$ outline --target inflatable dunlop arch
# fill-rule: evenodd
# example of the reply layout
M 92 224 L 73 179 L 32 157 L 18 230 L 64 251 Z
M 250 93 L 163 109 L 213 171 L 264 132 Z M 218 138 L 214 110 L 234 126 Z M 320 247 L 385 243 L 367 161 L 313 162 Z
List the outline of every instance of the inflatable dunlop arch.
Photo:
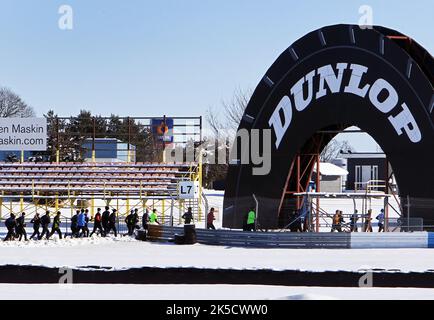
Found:
M 250 132 L 254 129 L 271 129 L 271 171 L 265 175 L 255 175 L 251 172 L 255 166 L 251 163 L 243 164 L 238 161 L 231 161 L 226 180 L 223 227 L 242 228 L 246 211 L 255 206 L 254 194 L 259 202 L 258 219 L 261 227 L 271 229 L 281 227 L 287 222 L 286 215 L 294 201 L 286 195 L 286 190 L 294 190 L 294 162 L 299 153 L 301 165 L 305 172 L 311 173 L 314 165 L 304 155 L 320 152 L 339 131 L 351 126 L 357 126 L 372 136 L 382 148 L 392 166 L 399 189 L 399 194 L 405 213 L 409 212 L 411 217 L 422 217 L 425 225 L 434 225 L 434 96 L 433 92 L 434 64 L 432 56 L 414 40 L 396 31 L 379 26 L 368 29 L 362 29 L 355 25 L 335 25 L 313 31 L 297 41 L 281 54 L 265 75 L 253 93 L 239 127 Z M 311 178 L 309 173 L 300 183 L 306 186 Z

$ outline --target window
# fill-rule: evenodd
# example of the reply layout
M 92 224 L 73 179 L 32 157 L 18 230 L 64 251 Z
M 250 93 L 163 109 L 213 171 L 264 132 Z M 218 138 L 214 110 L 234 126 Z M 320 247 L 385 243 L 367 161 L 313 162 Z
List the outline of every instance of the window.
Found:
M 357 190 L 362 189 L 362 173 L 361 166 L 357 165 L 356 167 L 355 165 L 355 184 L 354 189 Z
M 378 179 L 378 167 L 377 165 L 373 165 L 372 168 L 371 180 L 379 180 Z M 374 185 L 378 185 L 379 184 L 378 181 L 375 181 L 374 184 Z M 374 188 L 372 189 L 378 191 L 378 187 L 376 187 Z

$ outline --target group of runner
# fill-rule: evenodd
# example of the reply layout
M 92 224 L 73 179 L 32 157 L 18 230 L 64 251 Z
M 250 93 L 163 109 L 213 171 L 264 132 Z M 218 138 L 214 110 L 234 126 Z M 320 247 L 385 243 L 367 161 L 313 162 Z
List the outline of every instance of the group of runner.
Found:
M 373 218 L 372 217 L 372 209 L 369 209 L 367 213 L 363 216 L 360 215 L 356 209 L 350 217 L 350 222 L 349 224 L 350 228 L 350 232 L 358 232 L 358 220 L 363 217 L 364 221 L 362 231 L 363 232 L 373 232 L 372 223 Z M 343 212 L 337 209 L 333 216 L 332 221 L 332 227 L 331 232 L 337 231 L 342 233 L 342 226 L 345 222 L 343 216 Z M 384 209 L 381 209 L 381 212 L 375 217 L 378 222 L 378 232 L 385 232 L 384 224 L 385 220 L 385 216 Z
M 58 234 L 60 239 L 62 239 L 62 233 L 60 228 L 61 222 L 61 213 L 57 212 L 51 224 L 50 212 L 46 210 L 46 214 L 41 217 L 37 212 L 30 222 L 33 226 L 33 232 L 29 239 L 41 240 L 45 236 L 47 240 L 56 233 Z M 8 241 L 17 239 L 20 241 L 24 238 L 25 242 L 28 240 L 27 236 L 25 218 L 26 215 L 24 211 L 18 218 L 12 213 L 11 213 L 9 218 L 5 220 L 5 225 L 7 229 L 7 234 L 4 241 Z M 51 232 L 50 229 L 50 223 L 51 225 Z M 40 230 L 42 226 L 42 232 Z
M 29 223 L 33 225 L 33 232 L 28 240 L 25 221 L 26 215 L 25 211 L 17 218 L 12 212 L 9 218 L 4 222 L 7 229 L 7 234 L 4 241 L 21 240 L 24 238 L 25 241 L 34 239 L 39 241 L 44 238 L 48 240 L 56 233 L 61 240 L 64 236 L 61 230 L 61 212 L 58 211 L 51 222 L 50 212 L 48 210 L 42 217 L 37 212 Z M 116 238 L 118 235 L 118 217 L 116 208 L 111 210 L 107 205 L 102 213 L 99 207 L 93 219 L 89 217 L 89 209 L 83 209 L 77 210 L 70 220 L 70 237 L 74 238 L 91 237 L 95 234 L 105 237 L 113 233 Z M 136 229 L 142 228 L 147 231 L 149 224 L 159 224 L 157 210 L 153 209 L 151 213 L 146 207 L 141 218 L 141 226 L 138 208 L 129 211 L 131 212 L 124 219 L 128 231 L 126 235 L 133 236 Z M 190 206 L 187 211 L 182 215 L 185 225 L 194 222 L 192 209 Z M 207 229 L 215 229 L 213 222 L 215 220 L 213 207 L 207 215 Z M 92 220 L 94 227 L 90 233 L 89 224 Z

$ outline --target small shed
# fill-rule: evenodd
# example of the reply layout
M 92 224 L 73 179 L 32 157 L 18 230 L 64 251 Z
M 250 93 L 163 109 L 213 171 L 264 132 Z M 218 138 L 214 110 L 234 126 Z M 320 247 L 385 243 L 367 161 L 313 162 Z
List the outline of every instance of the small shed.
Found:
M 94 143 L 95 151 L 95 160 L 98 162 L 128 162 L 126 161 L 135 162 L 136 160 L 136 148 L 134 145 L 128 144 L 120 140 L 113 138 L 96 138 L 94 142 L 89 138 L 85 140 L 81 147 L 85 150 L 84 157 L 86 162 L 92 161 L 92 148 Z
M 320 162 L 320 192 L 341 193 L 344 189 L 344 177 L 348 176 L 348 171 L 334 164 L 325 162 Z M 317 172 L 316 163 L 314 167 L 313 179 L 315 182 Z

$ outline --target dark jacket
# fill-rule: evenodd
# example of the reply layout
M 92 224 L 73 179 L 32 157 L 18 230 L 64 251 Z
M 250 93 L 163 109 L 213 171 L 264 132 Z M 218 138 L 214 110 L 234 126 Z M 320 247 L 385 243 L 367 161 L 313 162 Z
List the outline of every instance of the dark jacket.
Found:
M 107 225 L 109 223 L 110 217 L 110 212 L 108 211 L 104 211 L 102 215 L 102 223 L 103 225 Z
M 10 230 L 11 230 L 15 228 L 16 226 L 16 220 L 13 218 L 11 217 L 7 219 L 6 218 L 5 225 L 9 231 Z
M 41 221 L 41 225 L 44 227 L 48 227 L 51 222 L 51 218 L 47 215 L 43 215 L 45 216 L 42 216 Z
M 109 217 L 109 223 L 114 226 L 116 223 L 116 213 L 111 213 Z
M 133 213 L 135 214 L 132 214 L 131 220 L 131 224 L 135 226 L 139 223 L 139 217 L 137 213 Z
M 142 217 L 142 224 L 143 228 L 146 228 L 148 226 L 149 220 L 149 213 L 147 212 L 145 212 Z
M 35 230 L 39 229 L 41 222 L 41 218 L 39 217 L 34 217 L 31 221 L 31 222 L 33 225 L 33 227 Z
M 190 224 L 193 218 L 193 216 L 192 212 L 185 212 L 182 217 L 185 221 L 185 224 Z
M 60 227 L 61 220 L 60 216 L 56 216 L 53 221 L 53 226 L 52 224 L 53 229 L 59 229 Z
M 71 229 L 73 229 L 77 228 L 78 224 L 78 215 L 76 214 L 72 216 L 71 219 Z
M 21 229 L 25 228 L 26 224 L 25 223 L 25 218 L 22 216 L 20 216 L 20 217 L 16 219 L 16 224 L 18 229 Z

